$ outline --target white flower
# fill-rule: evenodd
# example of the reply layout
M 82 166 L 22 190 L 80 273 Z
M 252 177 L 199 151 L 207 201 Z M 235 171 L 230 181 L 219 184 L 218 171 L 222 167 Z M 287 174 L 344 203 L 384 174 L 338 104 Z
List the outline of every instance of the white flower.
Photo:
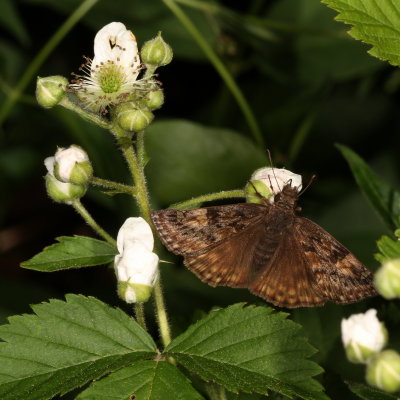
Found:
M 374 284 L 376 288 L 381 295 L 387 299 L 400 298 L 400 259 L 398 258 L 396 259 L 388 260 L 382 264 L 382 265 L 377 271 L 374 276 Z
M 118 281 L 118 290 L 120 297 L 128 303 L 141 302 L 146 301 L 151 294 L 151 290 L 157 279 L 158 275 L 158 256 L 152 252 L 154 244 L 154 238 L 149 224 L 142 217 L 132 217 L 127 219 L 118 232 L 117 241 L 117 247 L 120 254 L 115 257 L 115 270 Z
M 141 64 L 136 39 L 132 32 L 126 29 L 125 25 L 119 22 L 113 22 L 103 27 L 96 35 L 94 42 L 94 56 L 93 60 L 87 59 L 87 63 L 80 68 L 84 72 L 84 76 L 77 76 L 71 87 L 76 90 L 77 94 L 86 105 L 95 111 L 104 111 L 107 106 L 121 103 L 131 94 L 135 86 L 140 84 L 137 80 Z
M 86 184 L 88 180 L 92 176 L 93 170 L 87 154 L 83 149 L 75 145 L 73 145 L 66 149 L 60 147 L 55 154 L 54 159 L 54 174 L 59 181 L 79 184 Z
M 265 192 L 273 192 L 269 200 L 272 203 L 274 200 L 274 195 L 282 191 L 283 187 L 289 184 L 293 187 L 300 191 L 302 187 L 302 179 L 301 175 L 296 174 L 288 170 L 284 169 L 280 169 L 268 167 L 258 169 L 254 172 L 250 179 L 251 182 L 256 182 L 257 184 L 252 183 L 256 186 L 258 192 L 261 188 L 260 183 L 266 186 Z M 264 197 L 264 193 L 259 193 L 262 194 Z
M 383 324 L 378 319 L 376 315 L 377 311 L 375 309 L 371 309 L 366 312 L 352 315 L 347 319 L 343 319 L 341 325 L 342 339 L 349 361 L 356 363 L 366 363 L 371 356 L 381 351 L 387 342 L 387 332 Z

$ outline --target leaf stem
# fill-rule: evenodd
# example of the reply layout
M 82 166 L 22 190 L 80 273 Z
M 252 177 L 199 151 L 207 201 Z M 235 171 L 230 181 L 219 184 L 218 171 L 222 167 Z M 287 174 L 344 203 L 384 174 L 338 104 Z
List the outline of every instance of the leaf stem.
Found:
M 188 200 L 170 205 L 168 208 L 173 209 L 184 209 L 189 207 L 198 205 L 201 203 L 220 199 L 237 198 L 245 198 L 246 194 L 244 190 L 232 190 L 230 191 L 221 191 L 221 192 L 202 195 Z
M 129 194 L 134 195 L 136 194 L 136 190 L 134 186 L 127 185 L 101 178 L 95 177 L 90 178 L 90 183 L 94 185 L 103 187 L 117 190 L 121 192 Z
M 154 288 L 154 294 L 158 321 L 161 339 L 165 348 L 171 341 L 171 334 L 166 309 L 164 298 L 160 281 L 158 280 Z
M 134 307 L 136 320 L 141 327 L 146 331 L 147 331 L 146 323 L 145 318 L 143 303 L 135 303 Z
M 60 42 L 83 16 L 96 4 L 98 0 L 86 0 L 81 2 L 79 6 L 66 20 L 48 41 L 42 48 L 26 69 L 24 73 L 18 82 L 5 103 L 1 108 L 0 113 L 0 126 L 9 114 L 18 99 L 40 67 L 49 55 Z
M 184 26 L 203 51 L 219 74 L 234 97 L 246 120 L 252 134 L 255 140 L 260 146 L 264 147 L 264 140 L 256 119 L 245 97 L 233 78 L 229 71 L 196 27 L 182 9 L 178 6 L 174 0 L 163 0 L 164 3 Z
M 77 211 L 77 212 L 85 221 L 98 235 L 102 237 L 109 243 L 115 246 L 116 245 L 116 241 L 102 228 L 101 228 L 93 218 L 82 204 L 79 199 L 78 199 L 71 202 L 72 207 Z

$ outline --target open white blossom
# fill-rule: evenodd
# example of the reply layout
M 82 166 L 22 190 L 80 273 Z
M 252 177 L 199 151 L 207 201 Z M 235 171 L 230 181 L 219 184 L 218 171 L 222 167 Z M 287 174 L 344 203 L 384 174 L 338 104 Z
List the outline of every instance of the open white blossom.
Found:
M 282 168 L 280 169 L 269 167 L 264 167 L 266 168 L 261 168 L 255 171 L 251 177 L 250 180 L 256 188 L 258 192 L 261 190 L 261 195 L 265 196 L 265 192 L 262 188 L 262 184 L 265 185 L 266 192 L 273 192 L 269 200 L 272 203 L 274 200 L 274 195 L 282 191 L 283 187 L 289 184 L 293 187 L 300 191 L 302 187 L 302 179 L 301 175 L 296 174 L 288 170 Z
M 141 64 L 136 39 L 132 32 L 126 29 L 125 25 L 119 22 L 113 22 L 103 27 L 96 35 L 94 42 L 94 55 L 93 60 L 86 58 L 86 63 L 81 68 L 84 74 L 81 76 L 78 75 L 71 86 L 86 105 L 95 111 L 104 111 L 107 106 L 119 104 L 128 98 L 135 86 L 139 84 L 137 80 Z
M 120 297 L 129 303 L 140 302 L 146 301 L 151 294 L 151 290 L 157 279 L 158 275 L 158 265 L 159 257 L 153 252 L 154 240 L 150 225 L 142 217 L 132 217 L 127 219 L 120 229 L 117 238 L 117 246 L 119 253 L 115 258 L 115 270 L 118 281 L 118 290 Z
M 381 351 L 387 342 L 387 332 L 384 326 L 376 316 L 377 312 L 375 309 L 371 309 L 364 313 L 356 314 L 351 315 L 348 319 L 343 319 L 341 323 L 342 340 L 349 360 L 356 363 L 366 363 L 371 356 Z

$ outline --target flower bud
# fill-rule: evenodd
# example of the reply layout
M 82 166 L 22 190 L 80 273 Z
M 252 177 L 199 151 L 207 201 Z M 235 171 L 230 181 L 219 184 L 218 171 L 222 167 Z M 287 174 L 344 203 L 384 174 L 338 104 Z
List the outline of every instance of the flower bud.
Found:
M 381 295 L 387 299 L 392 299 L 400 297 L 400 259 L 394 259 L 384 262 L 382 265 L 377 271 L 374 276 L 374 284 L 376 288 Z
M 369 384 L 387 392 L 396 392 L 400 390 L 400 356 L 395 350 L 385 350 L 380 353 L 375 355 L 368 364 L 366 374 L 366 379 Z
M 379 352 L 380 352 L 387 342 L 387 331 L 383 323 L 380 322 L 376 316 L 376 309 L 369 309 L 366 313 L 354 314 L 347 319 L 343 319 L 341 324 L 342 338 L 348 360 L 354 363 L 366 363 L 370 357 Z
M 119 297 L 128 303 L 143 302 L 147 301 L 151 294 L 152 289 L 158 277 L 158 256 L 152 252 L 154 244 L 154 238 L 150 227 L 144 219 L 140 217 L 138 218 L 128 218 L 122 226 L 119 231 L 117 239 L 117 246 L 119 253 L 115 258 L 114 266 L 118 281 L 118 293 Z
M 46 189 L 48 194 L 50 198 L 57 202 L 69 203 L 73 200 L 83 197 L 86 191 L 87 187 L 86 185 L 77 185 L 70 183 L 65 183 L 60 181 L 54 177 L 54 157 L 49 157 L 44 160 L 47 170 L 48 168 L 48 173 L 45 177 L 46 185 Z
M 267 184 L 260 180 L 252 180 L 245 185 L 246 201 L 250 203 L 264 204 L 262 197 L 263 198 L 268 199 L 273 196 L 273 193 Z
M 52 76 L 43 78 L 37 77 L 36 93 L 36 97 L 39 104 L 45 108 L 49 108 L 53 107 L 59 103 L 65 94 L 68 86 L 68 81 L 65 77 L 61 76 Z
M 142 60 L 145 64 L 157 67 L 160 66 L 164 66 L 168 64 L 172 61 L 173 55 L 172 49 L 163 39 L 160 31 L 157 36 L 153 39 L 146 42 L 143 46 L 141 50 L 141 56 Z
M 144 105 L 149 109 L 151 110 L 155 110 L 160 109 L 164 102 L 164 94 L 162 89 L 156 89 L 158 90 L 154 90 L 147 93 L 143 100 Z
M 72 144 L 68 149 L 60 148 L 58 149 L 54 157 L 55 161 L 54 168 L 54 176 L 59 180 L 66 183 L 72 183 L 78 185 L 86 185 L 93 175 L 93 169 L 86 152 L 80 147 Z
M 130 102 L 128 103 L 124 103 L 117 107 L 116 114 L 117 114 L 118 122 L 122 129 L 131 132 L 138 132 L 143 130 L 153 121 L 154 115 L 150 110 L 140 109 L 135 106 L 135 103 Z
M 257 191 L 259 187 L 263 193 L 258 192 L 261 194 L 266 193 L 268 194 L 267 198 L 269 199 L 270 203 L 274 203 L 274 196 L 278 193 L 282 191 L 283 187 L 290 184 L 294 188 L 300 191 L 302 187 L 302 179 L 301 175 L 295 174 L 288 170 L 284 169 L 280 169 L 268 167 L 264 167 L 257 170 L 253 173 L 250 179 L 250 182 L 259 181 L 269 188 L 269 192 L 267 192 L 265 188 L 258 182 Z M 253 201 L 258 203 L 262 203 L 262 199 L 258 199 L 261 201 Z M 272 195 L 268 193 L 272 191 Z M 255 192 L 254 187 L 252 192 Z M 253 195 L 252 198 L 254 200 Z

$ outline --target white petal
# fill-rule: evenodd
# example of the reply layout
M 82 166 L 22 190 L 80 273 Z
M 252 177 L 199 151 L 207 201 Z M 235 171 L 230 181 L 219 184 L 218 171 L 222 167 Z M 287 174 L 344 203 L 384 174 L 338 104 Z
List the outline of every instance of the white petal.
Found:
M 73 145 L 66 149 L 62 148 L 58 149 L 54 157 L 55 160 L 58 164 L 58 172 L 60 177 L 64 180 L 69 180 L 71 175 L 72 170 L 76 163 L 87 161 L 89 160 L 87 153 L 79 147 Z
M 54 177 L 54 167 L 55 159 L 52 155 L 52 157 L 47 157 L 44 161 L 44 163 L 49 174 Z
M 112 22 L 101 29 L 96 35 L 94 42 L 94 56 L 92 64 L 92 68 L 94 68 L 102 63 L 106 63 L 110 61 L 134 71 L 137 75 L 138 68 L 140 64 L 136 39 L 132 32 L 126 29 L 125 25 L 119 22 Z M 129 67 L 134 63 L 134 68 Z
M 123 253 L 131 245 L 138 241 L 145 245 L 148 250 L 151 251 L 153 250 L 154 242 L 153 234 L 149 225 L 142 217 L 129 217 L 124 223 L 121 227 L 118 233 L 117 240 L 117 246 L 119 253 Z

